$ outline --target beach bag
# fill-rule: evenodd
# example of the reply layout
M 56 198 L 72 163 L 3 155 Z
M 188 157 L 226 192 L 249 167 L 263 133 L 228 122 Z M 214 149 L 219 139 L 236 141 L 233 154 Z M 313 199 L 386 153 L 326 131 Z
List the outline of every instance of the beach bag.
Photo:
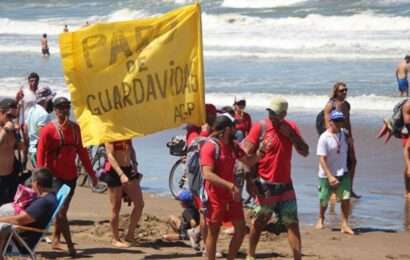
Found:
M 200 160 L 200 150 L 203 145 L 206 141 L 209 141 L 215 145 L 215 152 L 214 156 L 215 160 L 218 160 L 220 156 L 220 147 L 218 142 L 215 138 L 209 137 L 197 137 L 188 148 L 187 152 L 186 165 L 188 184 L 190 191 L 196 195 L 200 197 L 203 184 L 203 178 L 201 173 Z
M 16 214 L 18 214 L 30 204 L 33 200 L 37 198 L 37 194 L 32 189 L 20 184 L 19 184 L 17 188 L 17 190 L 13 200 L 12 205 L 15 210 Z
M 403 105 L 410 99 L 405 99 L 397 103 L 393 109 L 393 113 L 391 117 L 387 118 L 384 120 L 387 126 L 391 132 L 393 136 L 397 138 L 401 138 L 402 136 L 402 132 L 404 125 L 403 117 L 402 113 L 402 109 Z
M 317 114 L 316 119 L 316 129 L 319 136 L 324 132 L 326 131 L 326 127 L 324 113 L 324 109 Z M 331 99 L 327 102 L 330 102 L 332 105 L 332 109 L 331 111 L 335 110 L 336 108 L 334 101 Z

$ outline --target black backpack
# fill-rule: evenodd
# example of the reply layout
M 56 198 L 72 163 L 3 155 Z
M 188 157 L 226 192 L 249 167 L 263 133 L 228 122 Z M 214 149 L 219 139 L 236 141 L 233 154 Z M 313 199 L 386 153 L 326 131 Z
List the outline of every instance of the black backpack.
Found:
M 397 103 L 393 109 L 393 113 L 391 117 L 384 119 L 387 124 L 393 135 L 397 138 L 401 138 L 402 136 L 402 131 L 404 126 L 404 122 L 403 118 L 402 109 L 403 105 L 410 99 L 405 99 Z

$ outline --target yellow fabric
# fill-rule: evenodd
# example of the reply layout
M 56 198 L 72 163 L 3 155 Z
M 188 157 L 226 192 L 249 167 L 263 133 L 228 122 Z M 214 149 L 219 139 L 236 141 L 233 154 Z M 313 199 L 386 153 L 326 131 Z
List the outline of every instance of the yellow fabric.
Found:
M 203 62 L 200 8 L 199 3 L 180 8 L 158 17 L 120 22 L 94 24 L 73 32 L 68 32 L 60 34 L 60 46 L 65 79 L 70 93 L 75 115 L 81 128 L 84 145 L 94 145 L 112 141 L 122 140 L 180 126 L 185 123 L 200 125 L 205 121 Z

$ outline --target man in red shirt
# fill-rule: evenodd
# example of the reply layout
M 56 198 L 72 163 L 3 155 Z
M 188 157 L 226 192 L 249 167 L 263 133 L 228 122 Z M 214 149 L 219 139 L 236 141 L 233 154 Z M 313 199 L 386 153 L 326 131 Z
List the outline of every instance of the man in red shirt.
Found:
M 70 185 L 71 191 L 64 205 L 56 219 L 55 228 L 53 236 L 53 248 L 61 250 L 60 239 L 60 234 L 62 233 L 66 241 L 70 255 L 75 257 L 76 253 L 72 240 L 67 218 L 67 212 L 76 186 L 77 170 L 75 163 L 76 156 L 78 155 L 87 172 L 91 178 L 93 186 L 97 184 L 97 179 L 90 160 L 87 149 L 83 147 L 81 137 L 80 129 L 78 125 L 69 119 L 71 104 L 69 100 L 63 97 L 57 97 L 53 104 L 57 120 L 50 122 L 41 128 L 37 150 L 37 167 L 48 167 L 52 172 L 55 178 L 53 183 L 57 189 L 64 184 Z
M 242 141 L 247 134 L 248 134 L 250 130 L 252 125 L 252 121 L 250 115 L 244 111 L 244 110 L 246 106 L 246 101 L 245 99 L 241 99 L 234 102 L 235 120 L 236 121 L 235 126 L 235 137 L 238 142 Z
M 209 139 L 202 146 L 200 152 L 200 161 L 204 183 L 205 191 L 208 198 L 206 202 L 206 213 L 207 231 L 206 246 L 208 259 L 215 259 L 216 251 L 216 245 L 221 225 L 225 221 L 229 221 L 233 224 L 234 232 L 229 248 L 228 259 L 235 259 L 237 253 L 242 243 L 245 232 L 245 223 L 240 191 L 239 185 L 235 183 L 234 170 L 235 160 L 238 159 L 249 166 L 255 164 L 261 156 L 262 152 L 258 149 L 256 156 L 250 157 L 246 157 L 242 150 L 234 142 L 234 118 L 227 113 L 217 117 L 212 128 L 213 131 Z
M 216 107 L 212 104 L 206 104 L 206 123 L 200 127 L 198 126 L 193 125 L 189 125 L 186 127 L 187 131 L 186 136 L 186 142 L 187 146 L 188 146 L 192 143 L 194 139 L 200 136 L 204 137 L 208 137 L 211 131 L 211 127 L 212 125 L 215 120 L 217 111 Z
M 280 97 L 272 99 L 270 108 L 267 108 L 269 115 L 266 119 L 253 125 L 248 136 L 245 139 L 243 146 L 244 151 L 248 154 L 252 154 L 259 145 L 263 143 L 265 155 L 258 162 L 257 176 L 248 179 L 249 188 L 250 192 L 256 195 L 256 202 L 255 213 L 256 217 L 252 223 L 249 240 L 248 259 L 254 259 L 256 247 L 262 230 L 271 217 L 274 212 L 278 218 L 278 224 L 282 224 L 287 228 L 288 234 L 288 240 L 293 251 L 294 259 L 301 259 L 301 242 L 298 222 L 296 198 L 292 183 L 291 174 L 291 169 L 292 147 L 295 147 L 297 152 L 303 156 L 307 156 L 309 152 L 309 148 L 301 136 L 296 123 L 285 119 L 287 112 L 288 104 L 286 100 Z

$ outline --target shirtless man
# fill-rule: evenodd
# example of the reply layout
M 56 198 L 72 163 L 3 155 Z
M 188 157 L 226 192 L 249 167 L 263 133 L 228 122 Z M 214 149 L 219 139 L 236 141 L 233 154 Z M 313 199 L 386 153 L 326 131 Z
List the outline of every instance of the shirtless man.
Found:
M 43 34 L 42 38 L 41 39 L 41 49 L 43 56 L 50 56 L 49 49 L 48 45 L 47 34 Z
M 13 121 L 17 116 L 17 102 L 13 99 L 9 98 L 5 98 L 0 101 L 0 205 L 7 203 L 12 201 L 17 188 L 18 182 L 17 173 L 15 169 L 15 161 L 14 152 L 16 148 L 21 148 L 22 145 L 17 141 L 16 136 L 16 132 L 15 125 Z
M 405 193 L 405 197 L 410 200 L 410 140 L 409 135 L 402 135 L 401 137 L 403 145 L 404 165 L 405 166 L 404 171 Z M 407 100 L 402 106 L 401 110 L 403 121 L 403 125 L 407 130 L 410 134 L 410 100 Z M 379 133 L 378 138 L 385 136 L 385 144 L 389 140 L 392 135 L 392 131 L 391 127 L 387 126 L 386 121 Z
M 398 88 L 400 92 L 400 96 L 404 96 L 405 93 L 407 97 L 408 96 L 409 96 L 408 88 L 409 88 L 407 77 L 408 72 L 408 68 L 410 61 L 410 55 L 406 55 L 404 59 L 404 60 L 401 61 L 397 67 L 395 72 L 397 81 L 398 83 Z
M 351 197 L 356 198 L 361 198 L 353 190 L 353 181 L 357 162 L 354 148 L 352 131 L 350 117 L 350 103 L 346 99 L 348 89 L 345 82 L 336 82 L 333 88 L 333 92 L 331 97 L 324 109 L 324 117 L 326 129 L 330 128 L 329 127 L 330 117 L 332 111 L 335 110 L 341 112 L 345 115 L 345 120 L 343 128 L 345 128 L 348 132 L 349 137 L 348 144 L 349 142 L 348 158 L 347 165 L 352 187 L 351 193 Z

